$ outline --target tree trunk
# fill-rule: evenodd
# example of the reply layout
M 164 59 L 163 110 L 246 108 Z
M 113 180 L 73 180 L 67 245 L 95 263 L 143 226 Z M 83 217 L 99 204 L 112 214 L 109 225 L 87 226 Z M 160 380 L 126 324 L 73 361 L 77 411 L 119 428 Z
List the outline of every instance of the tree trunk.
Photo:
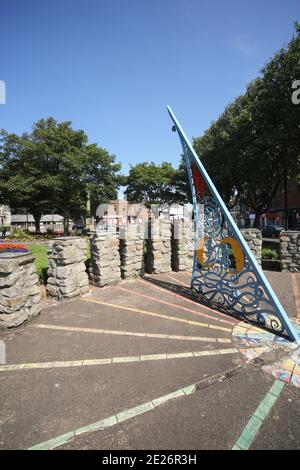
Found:
M 255 212 L 254 227 L 255 228 L 260 228 L 260 217 L 262 213 L 259 211 L 260 212 Z
M 35 231 L 36 233 L 40 233 L 40 224 L 41 216 L 42 216 L 41 212 L 37 211 L 32 211 L 32 214 L 34 218 L 35 224 Z
M 64 217 L 64 236 L 69 236 L 69 214 L 70 213 L 66 212 L 63 217 Z

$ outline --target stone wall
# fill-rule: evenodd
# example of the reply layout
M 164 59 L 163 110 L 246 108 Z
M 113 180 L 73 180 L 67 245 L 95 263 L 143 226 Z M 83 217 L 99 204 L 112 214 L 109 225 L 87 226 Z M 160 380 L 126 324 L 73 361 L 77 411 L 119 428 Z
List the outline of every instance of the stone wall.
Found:
M 0 328 L 6 328 L 15 327 L 22 324 L 27 320 L 36 316 L 40 313 L 41 308 L 40 301 L 40 291 L 34 261 L 34 257 L 30 254 L 23 254 L 20 253 L 12 255 L 0 255 Z
M 282 271 L 293 272 L 300 272 L 300 231 L 282 231 L 280 235 L 280 252 L 281 258 L 280 262 Z
M 174 220 L 172 223 L 172 233 L 171 246 L 172 252 L 171 261 L 172 271 L 192 271 L 193 267 L 194 249 L 194 225 L 193 221 L 185 220 Z
M 253 228 L 249 228 L 247 229 L 241 229 L 241 232 L 243 236 L 255 257 L 258 262 L 259 265 L 261 265 L 262 242 L 262 238 L 261 231 L 257 229 Z
M 148 223 L 147 255 L 146 258 L 146 271 L 149 273 L 162 273 L 171 271 L 171 221 L 167 219 L 150 219 Z
M 143 275 L 145 271 L 144 252 L 145 228 L 145 224 L 139 225 L 129 225 L 125 227 L 121 228 L 119 236 L 120 238 L 120 247 L 121 269 L 121 275 L 123 279 L 128 279 L 137 277 Z
M 91 259 L 89 270 L 89 275 L 91 283 L 99 287 L 112 284 L 121 280 L 119 241 L 117 233 L 114 231 L 98 231 L 90 237 Z
M 47 293 L 51 296 L 59 299 L 76 297 L 88 292 L 89 281 L 87 276 L 85 263 L 87 247 L 87 243 L 84 238 L 74 237 L 64 237 L 55 239 L 50 242 L 48 249 L 48 255 L 49 261 L 48 266 Z

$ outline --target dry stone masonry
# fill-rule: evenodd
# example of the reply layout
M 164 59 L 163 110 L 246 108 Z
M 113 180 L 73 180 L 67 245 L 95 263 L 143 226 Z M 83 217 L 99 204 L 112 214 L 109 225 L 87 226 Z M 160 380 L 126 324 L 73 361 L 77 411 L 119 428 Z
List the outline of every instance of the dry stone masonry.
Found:
M 175 220 L 172 224 L 172 238 L 171 242 L 172 252 L 171 263 L 173 271 L 192 271 L 193 266 L 194 250 L 194 225 L 193 221 L 187 220 Z
M 281 270 L 289 272 L 300 272 L 300 232 L 294 231 L 282 231 L 280 234 L 280 242 L 281 264 Z
M 48 249 L 49 266 L 48 270 L 47 291 L 48 295 L 60 299 L 77 297 L 89 291 L 89 281 L 87 276 L 85 263 L 87 247 L 87 243 L 85 239 L 77 237 L 64 237 L 55 239 L 50 242 Z
M 244 238 L 255 257 L 259 265 L 261 265 L 262 247 L 262 238 L 261 231 L 257 229 L 251 228 L 247 228 L 249 229 L 242 229 L 241 232 Z
M 38 315 L 41 309 L 40 300 L 40 291 L 38 283 L 38 278 L 34 263 L 34 257 L 29 253 L 9 253 L 0 255 L 0 328 L 7 328 L 19 326 L 26 321 Z
M 146 271 L 149 273 L 162 273 L 171 271 L 171 221 L 168 219 L 150 219 L 148 223 L 148 230 L 149 236 L 147 242 L 147 250 Z
M 121 268 L 121 275 L 123 279 L 131 279 L 143 275 L 145 271 L 144 252 L 145 228 L 145 224 L 137 225 L 133 224 L 121 228 L 120 233 L 120 246 Z
M 91 254 L 91 261 L 89 271 L 89 275 L 91 283 L 99 287 L 112 284 L 120 281 L 121 277 L 119 243 L 117 232 L 110 230 L 106 231 L 98 231 L 92 235 L 90 240 Z

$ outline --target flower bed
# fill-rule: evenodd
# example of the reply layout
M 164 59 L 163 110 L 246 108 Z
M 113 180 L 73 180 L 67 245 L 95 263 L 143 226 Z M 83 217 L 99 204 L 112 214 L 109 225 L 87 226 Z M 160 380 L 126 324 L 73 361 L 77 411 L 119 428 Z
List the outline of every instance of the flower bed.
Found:
M 0 254 L 9 253 L 26 253 L 30 251 L 23 245 L 25 244 L 15 243 L 0 242 Z

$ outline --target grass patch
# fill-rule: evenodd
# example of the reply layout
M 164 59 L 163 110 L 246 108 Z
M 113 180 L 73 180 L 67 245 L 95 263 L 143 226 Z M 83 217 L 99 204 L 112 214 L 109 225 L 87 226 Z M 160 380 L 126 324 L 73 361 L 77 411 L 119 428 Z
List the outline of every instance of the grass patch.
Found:
M 35 264 L 37 273 L 39 277 L 40 284 L 46 284 L 47 278 L 48 259 L 47 254 L 47 244 L 34 244 L 32 245 L 28 245 L 27 247 L 32 253 L 35 258 Z M 86 265 L 88 269 L 90 261 L 90 247 L 88 243 L 86 254 Z
M 44 284 L 46 283 L 47 271 L 48 264 L 47 249 L 47 245 L 43 244 L 35 244 L 31 245 L 28 245 L 28 248 L 32 253 L 35 258 L 35 264 L 37 273 L 39 277 L 40 283 Z

